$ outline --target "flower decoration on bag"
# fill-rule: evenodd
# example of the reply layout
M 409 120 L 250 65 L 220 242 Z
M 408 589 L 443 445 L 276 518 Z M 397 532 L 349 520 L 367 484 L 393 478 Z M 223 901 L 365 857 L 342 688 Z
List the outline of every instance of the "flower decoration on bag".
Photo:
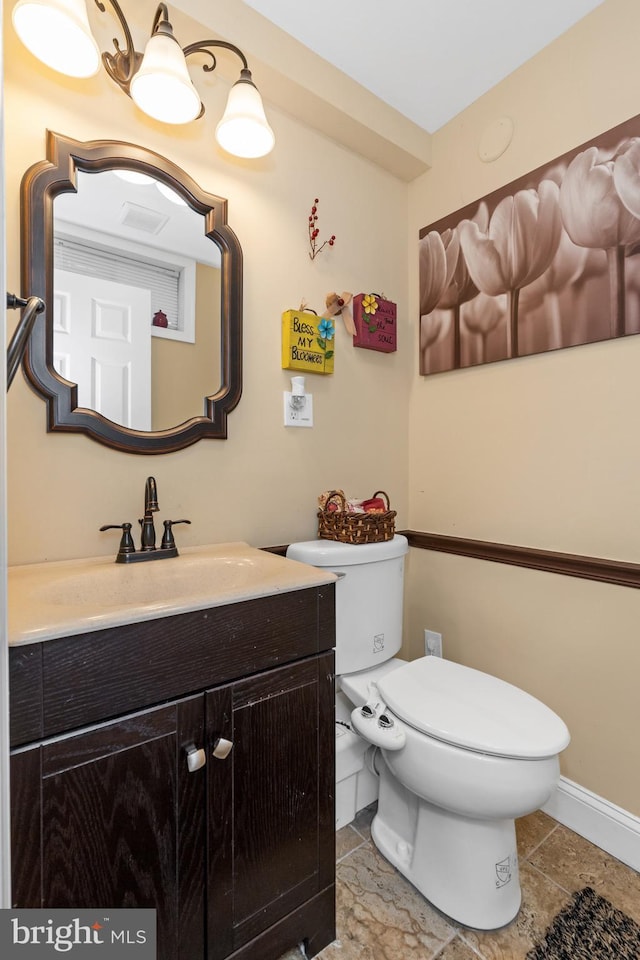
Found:
M 311 208 L 310 214 L 308 218 L 308 226 L 310 249 L 309 257 L 312 261 L 317 256 L 326 245 L 333 246 L 336 239 L 334 234 L 327 240 L 318 245 L 319 241 L 319 229 L 316 225 L 318 219 L 317 206 L 320 200 L 316 198 Z
M 322 318 L 319 325 L 319 333 L 322 338 L 330 340 L 334 337 L 335 328 L 331 320 L 327 318 Z
M 363 297 L 361 306 L 362 312 L 362 319 L 367 324 L 369 332 L 372 333 L 377 329 L 377 323 L 373 321 L 373 317 L 378 309 L 378 302 L 375 294 L 368 294 Z
M 335 328 L 333 321 L 323 316 L 318 326 L 318 334 L 317 343 L 321 350 L 323 350 L 325 355 L 325 360 L 333 359 L 334 353 L 333 349 L 328 349 L 330 342 L 334 338 Z
M 355 323 L 355 328 L 353 332 L 353 346 L 387 353 L 396 351 L 397 344 L 396 304 L 386 298 L 385 293 L 359 293 L 353 299 L 353 311 Z

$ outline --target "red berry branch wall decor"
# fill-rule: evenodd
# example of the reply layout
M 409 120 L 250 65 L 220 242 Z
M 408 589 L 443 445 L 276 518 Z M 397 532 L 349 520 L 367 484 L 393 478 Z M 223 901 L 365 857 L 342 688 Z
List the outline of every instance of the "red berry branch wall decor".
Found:
M 318 246 L 319 228 L 315 225 L 318 219 L 317 208 L 319 201 L 316 197 L 312 206 L 310 214 L 308 218 L 308 227 L 310 247 L 311 248 L 309 256 L 312 261 L 321 251 L 326 245 L 333 246 L 336 239 L 335 234 Z

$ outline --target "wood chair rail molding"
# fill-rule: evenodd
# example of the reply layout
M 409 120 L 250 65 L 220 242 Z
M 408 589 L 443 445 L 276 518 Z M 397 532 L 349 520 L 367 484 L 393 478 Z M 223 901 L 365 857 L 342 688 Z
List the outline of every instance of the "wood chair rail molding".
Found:
M 558 574 L 636 588 L 640 588 L 640 564 L 538 549 L 410 530 L 403 532 L 412 547 L 518 566 Z
M 640 564 L 531 548 L 410 530 L 397 531 L 406 536 L 411 547 L 518 566 L 558 574 L 640 589 Z M 287 544 L 261 548 L 282 556 L 286 556 Z

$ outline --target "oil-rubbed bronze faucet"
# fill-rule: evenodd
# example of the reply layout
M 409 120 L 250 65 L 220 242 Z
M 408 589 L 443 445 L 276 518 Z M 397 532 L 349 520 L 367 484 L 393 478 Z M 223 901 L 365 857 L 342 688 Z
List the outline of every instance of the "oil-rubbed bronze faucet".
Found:
M 108 524 L 101 527 L 100 531 L 111 529 L 122 529 L 122 535 L 117 556 L 115 562 L 124 563 L 168 558 L 178 556 L 178 552 L 172 532 L 172 526 L 178 523 L 190 524 L 190 520 L 164 520 L 164 533 L 159 550 L 156 546 L 156 536 L 153 518 L 153 512 L 158 511 L 157 487 L 155 477 L 148 477 L 145 486 L 144 517 L 139 520 L 141 527 L 141 544 L 140 551 L 136 550 L 131 531 L 132 523 Z
M 139 521 L 142 528 L 141 539 L 141 551 L 151 551 L 156 549 L 155 538 L 155 530 L 152 513 L 159 510 L 157 499 L 157 490 L 155 478 L 151 476 L 147 478 L 145 486 L 145 495 L 144 518 Z

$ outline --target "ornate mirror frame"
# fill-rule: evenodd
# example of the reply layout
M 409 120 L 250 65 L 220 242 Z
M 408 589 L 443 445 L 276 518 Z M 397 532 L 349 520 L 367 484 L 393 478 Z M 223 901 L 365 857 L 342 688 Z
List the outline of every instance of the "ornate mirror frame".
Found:
M 24 370 L 31 385 L 47 403 L 47 431 L 81 432 L 112 448 L 130 453 L 157 454 L 176 451 L 205 438 L 225 439 L 227 435 L 227 416 L 238 404 L 242 391 L 242 251 L 237 238 L 227 223 L 227 200 L 205 192 L 182 170 L 164 157 L 134 144 L 115 141 L 77 142 L 47 130 L 47 159 L 29 168 L 21 181 L 21 257 L 22 289 L 45 300 L 45 310 L 37 317 L 25 355 Z M 96 172 L 127 169 L 151 175 L 171 188 L 193 209 L 204 217 L 204 232 L 221 251 L 221 384 L 216 393 L 203 398 L 204 413 L 169 429 L 147 432 L 124 427 L 89 409 L 77 406 L 77 386 L 57 373 L 53 364 L 53 315 L 54 289 L 53 268 L 54 200 L 60 193 L 77 192 L 76 171 Z

